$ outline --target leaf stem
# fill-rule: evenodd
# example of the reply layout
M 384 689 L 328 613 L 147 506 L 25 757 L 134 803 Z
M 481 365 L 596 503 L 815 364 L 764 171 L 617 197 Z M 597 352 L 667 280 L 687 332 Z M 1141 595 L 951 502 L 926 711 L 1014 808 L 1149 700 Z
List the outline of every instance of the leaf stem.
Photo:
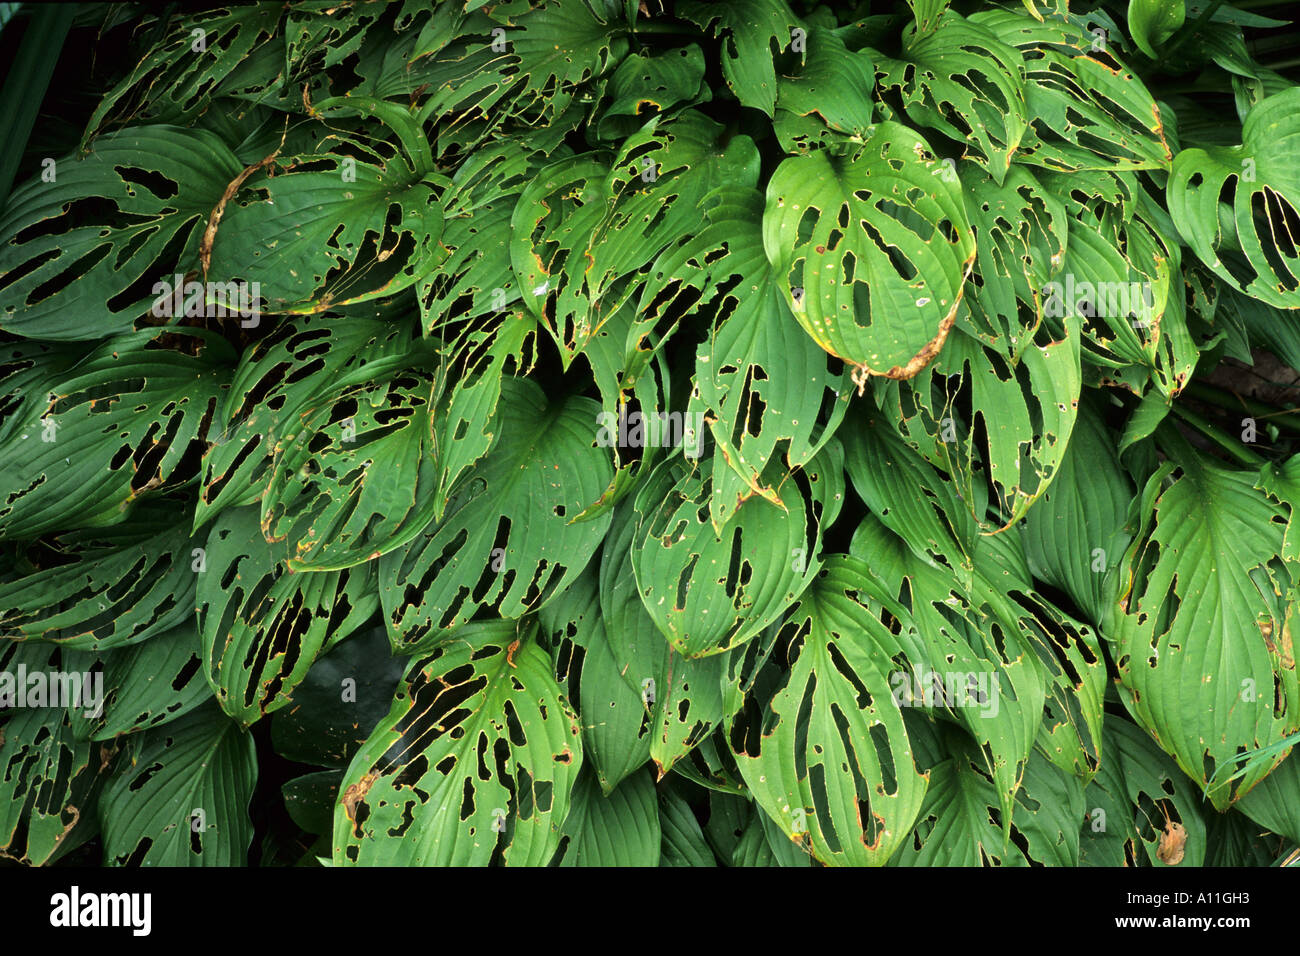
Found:
M 650 35 L 674 35 L 698 37 L 700 32 L 683 24 L 652 21 L 648 21 L 631 27 L 629 32 L 635 35 L 645 34 Z
M 1267 463 L 1268 459 L 1242 447 L 1228 439 L 1208 420 L 1178 403 L 1174 403 L 1172 407 L 1173 412 L 1186 423 L 1211 441 L 1239 463 L 1247 467 L 1258 468 Z
M 1284 425 L 1290 430 L 1300 434 L 1300 411 L 1292 409 L 1276 409 L 1266 404 L 1205 383 L 1192 381 L 1185 386 L 1182 393 L 1202 401 L 1230 411 L 1244 411 L 1256 418 L 1264 418 Z
M 1162 58 L 1171 58 L 1181 47 L 1186 41 L 1199 32 L 1203 24 L 1207 22 L 1222 4 L 1222 0 L 1213 0 L 1197 18 L 1180 36 L 1176 37 L 1172 45 L 1162 53 Z

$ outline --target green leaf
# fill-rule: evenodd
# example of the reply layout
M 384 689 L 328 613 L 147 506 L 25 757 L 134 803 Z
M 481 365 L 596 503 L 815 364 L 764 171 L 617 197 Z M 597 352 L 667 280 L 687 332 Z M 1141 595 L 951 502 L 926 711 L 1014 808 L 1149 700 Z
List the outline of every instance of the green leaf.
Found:
M 1078 777 L 1035 753 L 1026 766 L 1012 822 L 1029 849 L 1023 853 L 1031 864 L 1061 867 L 1078 867 L 1080 858 L 1080 821 L 1085 814 L 1084 783 Z
M 952 0 L 909 0 L 909 5 L 912 10 L 915 22 L 913 29 L 920 35 L 931 31 L 944 15 Z
M 1300 791 L 1300 759 L 1293 753 L 1275 767 L 1264 779 L 1238 800 L 1236 808 L 1258 824 L 1273 832 L 1282 834 L 1294 841 L 1300 842 L 1300 808 L 1295 799 L 1295 794 Z
M 328 834 L 332 831 L 333 809 L 338 799 L 338 791 L 342 776 L 342 770 L 324 770 L 298 776 L 285 782 L 281 788 L 285 809 L 296 824 L 310 834 Z
M 223 710 L 245 727 L 289 702 L 289 696 L 327 644 L 337 642 L 366 621 L 378 608 L 373 564 L 339 571 L 295 573 L 287 566 L 287 548 L 272 548 L 263 537 L 254 508 L 225 511 L 210 528 L 204 563 L 211 566 L 200 574 L 197 588 L 198 618 L 203 641 L 206 677 Z
M 104 650 L 138 643 L 193 621 L 196 558 L 201 555 L 183 524 L 177 528 L 173 505 L 140 507 L 130 522 L 99 530 L 65 533 L 47 541 L 59 560 L 47 564 L 36 547 L 11 574 L 0 574 L 0 628 L 12 639 L 44 641 L 87 650 Z
M 1287 509 L 1289 513 L 1280 556 L 1289 563 L 1300 563 L 1300 455 L 1293 455 L 1280 465 L 1270 464 L 1261 468 L 1259 487 L 1270 497 Z
M 241 166 L 225 143 L 206 131 L 159 125 L 134 127 L 100 137 L 87 158 L 64 157 L 55 161 L 52 183 L 34 179 L 14 191 L 0 214 L 0 330 L 48 340 L 96 340 L 130 330 L 160 296 L 158 283 L 174 283 L 174 273 L 194 270 L 203 227 L 227 186 L 241 171 Z
M 1200 867 L 1203 863 L 1206 850 L 1206 827 L 1201 808 L 1204 801 L 1193 784 L 1178 769 L 1174 762 L 1140 729 L 1126 721 L 1112 716 L 1105 725 L 1107 759 L 1099 776 L 1088 786 L 1085 795 L 1089 822 L 1084 826 L 1083 861 L 1088 865 L 1135 865 Z
M 1099 224 L 1094 211 L 1080 205 L 1076 213 L 1089 228 L 1072 228 L 1061 275 L 1044 286 L 1043 313 L 1053 331 L 1061 330 L 1071 316 L 1083 320 L 1082 358 L 1134 393 L 1142 394 L 1149 381 L 1166 399 L 1178 394 L 1196 366 L 1197 351 L 1187 330 L 1185 306 L 1170 279 L 1180 271 L 1180 247 L 1141 214 L 1121 223 L 1120 210 L 1106 209 Z M 1048 183 L 1064 180 L 1055 174 L 1048 174 Z
M 883 76 L 882 87 L 899 90 L 905 113 L 913 122 L 939 131 L 970 146 L 967 158 L 985 168 L 997 183 L 1001 185 L 1030 120 L 1026 100 L 1026 70 L 1019 51 L 1000 41 L 987 27 L 949 11 L 938 20 L 937 28 L 920 23 L 904 34 L 902 55 L 898 60 L 881 56 L 878 67 Z
M 978 247 L 972 293 L 966 300 L 970 312 L 959 314 L 959 327 L 975 336 L 984 345 L 999 350 L 1009 362 L 1017 360 L 1030 348 L 1043 317 L 1044 287 L 1061 268 L 1068 241 L 1071 219 L 1055 192 L 1029 169 L 1017 165 L 1008 170 L 1002 183 L 965 162 L 960 169 L 961 182 L 972 200 L 967 204 Z
M 958 745 L 957 752 L 929 769 L 930 783 L 918 824 L 890 864 L 904 866 L 979 866 L 1078 865 L 1079 850 L 1079 822 L 1083 817 L 1083 787 L 1037 754 L 1027 766 L 1023 786 L 1018 795 L 1014 821 L 1005 830 L 999 821 L 1002 812 L 994 789 L 967 748 Z
M 831 31 L 814 27 L 808 31 L 805 62 L 798 74 L 779 76 L 774 130 L 787 153 L 801 152 L 817 142 L 835 141 L 845 136 L 865 136 L 875 116 L 872 98 L 876 71 L 868 51 L 850 51 L 841 38 Z
M 582 570 L 609 528 L 610 515 L 575 524 L 574 517 L 602 494 L 614 472 L 608 457 L 596 444 L 598 404 L 586 398 L 572 398 L 562 404 L 548 405 L 540 388 L 529 380 L 503 380 L 496 446 L 458 488 L 443 520 L 420 534 L 409 544 L 385 555 L 378 562 L 380 592 L 393 646 L 406 654 L 442 639 L 446 630 L 470 619 L 479 608 L 490 607 L 503 617 L 516 618 L 541 606 Z
M 746 135 L 728 137 L 725 128 L 693 109 L 661 122 L 657 118 L 623 144 L 612 163 L 594 153 L 568 158 L 546 166 L 522 193 L 512 215 L 511 261 L 525 305 L 553 335 L 566 368 L 625 307 L 641 302 L 636 319 L 611 343 L 629 380 L 636 376 L 628 361 L 658 320 L 663 303 L 654 301 L 675 278 L 657 260 L 699 222 L 699 206 L 711 191 L 723 183 L 756 184 L 760 160 L 756 146 Z M 593 359 L 593 369 L 600 377 L 599 359 Z M 648 279 L 653 292 L 642 290 Z
M 272 714 L 270 738 L 277 754 L 296 763 L 344 769 L 381 719 L 387 715 L 408 661 L 391 655 L 385 628 L 378 625 L 362 628 L 337 643 L 313 662 L 305 677 L 290 691 L 290 703 Z
M 626 778 L 650 759 L 650 722 L 643 696 L 628 685 L 610 648 L 603 623 L 597 618 L 587 643 L 581 671 L 580 698 L 584 746 L 589 763 L 604 795 L 609 795 Z M 594 585 L 591 581 L 593 602 L 596 597 Z
M 1126 510 L 1134 492 L 1117 459 L 1113 434 L 1106 429 L 1097 407 L 1089 405 L 1081 415 L 1055 481 L 1028 513 L 1022 528 L 1029 565 L 1036 577 L 1065 592 L 1092 622 L 1101 623 L 1107 605 L 1119 599 L 1114 573 L 1133 535 L 1125 528 Z
M 648 713 L 649 753 L 661 777 L 708 737 L 715 727 L 729 715 L 722 682 L 727 670 L 720 655 L 692 661 L 673 648 L 639 598 L 633 562 L 638 521 L 634 510 L 626 503 L 615 512 L 611 531 L 603 552 L 599 579 L 601 620 L 615 670 Z
M 938 358 L 912 379 L 901 383 L 887 382 L 878 389 L 905 437 L 926 456 L 943 464 L 966 501 L 975 501 L 974 484 L 991 482 L 995 505 L 993 532 L 1005 529 L 1024 516 L 1055 479 L 1073 431 L 1082 384 L 1078 323 L 1071 319 L 1059 341 L 1046 334 L 1034 335 L 1018 358 L 1010 361 L 997 349 L 983 345 L 959 327 Z M 969 421 L 963 416 L 955 396 L 968 383 L 971 409 Z M 983 526 L 985 516 L 975 515 Z
M 497 322 L 490 321 L 468 328 L 451 344 L 444 348 L 435 385 L 433 428 L 439 478 L 434 517 L 441 519 L 456 483 L 489 451 L 496 437 L 499 424 L 497 409 L 502 393 L 502 382 L 507 377 L 521 375 L 530 369 L 538 347 L 536 321 L 520 309 L 506 314 Z
M 1130 0 L 1127 13 L 1129 31 L 1138 47 L 1148 56 L 1155 60 L 1159 57 L 1158 49 L 1183 26 L 1186 15 L 1185 0 Z
M 565 866 L 627 867 L 658 866 L 661 853 L 661 830 L 654 783 L 648 771 L 643 771 L 623 781 L 612 793 L 604 794 L 590 773 L 581 774 L 574 789 L 570 812 L 564 824 L 564 835 L 554 865 Z
M 1164 489 L 1155 485 L 1165 472 L 1158 472 L 1147 491 L 1157 490 L 1152 504 L 1145 494 L 1138 514 L 1142 530 L 1123 558 L 1124 593 L 1112 621 L 1102 621 L 1117 666 L 1124 705 L 1193 780 L 1198 781 L 1217 809 L 1224 809 L 1263 777 L 1281 755 L 1250 770 L 1237 787 L 1222 778 L 1211 787 L 1210 776 L 1242 751 L 1266 746 L 1300 728 L 1300 689 L 1290 635 L 1297 590 L 1293 571 L 1277 559 L 1283 540 L 1282 512 L 1256 486 L 1256 475 L 1214 464 L 1187 448 L 1177 457 L 1183 473 Z
M 777 78 L 773 55 L 792 47 L 797 35 L 795 29 L 806 33 L 785 0 L 737 0 L 721 5 L 688 0 L 677 7 L 677 14 L 708 30 L 722 41 L 722 74 L 728 86 L 743 106 L 753 107 L 772 117 L 777 94 Z
M 120 336 L 84 352 L 74 363 L 71 356 L 52 353 L 32 358 L 22 370 L 3 379 L 11 400 L 0 436 L 0 534 L 7 538 L 23 538 L 68 528 L 105 526 L 124 520 L 133 501 L 186 483 L 193 477 L 186 459 L 205 439 L 226 387 L 231 348 L 214 334 L 198 330 L 171 333 L 155 329 Z
M 509 305 L 520 311 L 520 292 L 511 268 L 511 216 L 520 194 L 539 172 L 546 160 L 529 137 L 507 136 L 474 150 L 456 169 L 442 198 L 444 227 L 440 242 L 447 252 L 438 269 L 426 275 L 416 284 L 425 334 L 429 336 L 468 307 L 467 318 L 478 318 L 503 312 Z
M 13 106 L 0 125 L 0 140 L 6 144 L 6 151 L 0 162 L 0 203 L 8 197 L 32 130 L 59 59 L 66 36 L 77 11 L 69 5 L 51 5 L 32 9 L 31 17 L 16 55 L 10 64 L 0 98 L 4 102 Z
M 456 43 L 451 45 L 436 58 L 456 68 L 454 78 L 423 107 L 426 112 L 456 109 L 466 114 L 473 106 L 484 115 L 519 116 L 540 127 L 555 124 L 581 91 L 623 59 L 628 49 L 627 37 L 588 0 L 548 0 L 543 4 L 522 6 L 523 16 L 505 9 L 495 15 L 504 26 L 500 35 L 486 31 L 477 36 L 466 25 Z M 496 40 L 505 50 L 493 45 Z
M 899 848 L 921 807 L 927 781 L 916 769 L 901 713 L 894 704 L 890 688 L 891 661 L 903 652 L 900 642 L 862 600 L 875 589 L 867 566 L 854 558 L 834 557 L 792 613 L 789 674 L 764 716 L 740 732 L 733 726 L 732 741 L 744 741 L 736 751 L 737 762 L 759 805 L 789 837 L 809 842 L 813 854 L 824 863 L 838 865 L 881 865 Z
M 667 112 L 684 101 L 697 104 L 710 100 L 708 85 L 704 84 L 705 58 L 699 46 L 693 45 L 660 52 L 645 50 L 632 53 L 621 62 L 611 78 L 606 94 L 610 98 L 597 128 L 602 140 L 619 139 L 639 129 L 650 115 Z
M 388 716 L 381 721 L 349 766 L 335 814 L 333 860 L 336 865 L 484 865 L 495 858 L 515 866 L 537 866 L 548 862 L 558 847 L 583 759 L 580 724 L 551 673 L 548 657 L 527 634 L 518 635 L 512 622 L 495 622 L 462 628 L 457 640 L 414 662 Z
M 913 376 L 938 353 L 951 327 L 975 256 L 975 244 L 963 205 L 960 186 L 936 175 L 943 170 L 922 138 L 898 123 L 879 123 L 865 144 L 844 155 L 829 155 L 826 150 L 785 159 L 769 180 L 763 226 L 764 249 L 779 279 L 781 292 L 802 326 L 822 348 L 857 367 L 857 373 L 902 378 Z
M 702 829 L 689 804 L 678 788 L 668 785 L 660 790 L 658 796 L 659 819 L 662 837 L 660 866 L 715 867 L 717 862 L 709 848 Z
M 1241 146 L 1184 149 L 1175 159 L 1167 190 L 1168 210 L 1179 233 L 1202 262 L 1233 287 L 1265 303 L 1287 309 L 1300 308 L 1300 264 L 1292 225 L 1300 207 L 1300 176 L 1294 163 L 1295 145 L 1300 135 L 1300 89 L 1293 87 L 1270 96 L 1254 106 L 1244 122 Z
M 105 862 L 114 865 L 177 866 L 245 866 L 253 832 L 248 810 L 259 773 L 253 738 L 212 706 L 204 706 L 165 726 L 147 731 L 130 769 L 113 778 L 105 788 L 99 804 Z
M 1278 847 L 1284 845 L 1284 841 L 1275 835 L 1264 831 L 1248 817 L 1241 812 L 1230 812 L 1212 817 L 1207 822 L 1207 852 L 1205 866 L 1210 867 L 1246 866 L 1263 867 L 1272 865 L 1277 856 Z
M 665 645 L 662 662 L 656 670 L 653 684 L 642 687 L 650 702 L 650 720 L 651 726 L 650 755 L 661 778 L 704 741 L 729 715 L 724 687 L 725 661 L 719 656 L 694 661 Z
M 400 11 L 392 23 L 392 35 L 379 30 L 373 35 L 368 32 L 382 16 L 383 10 L 365 5 L 341 8 L 330 0 L 310 0 L 287 7 L 283 28 L 286 74 L 295 78 L 307 75 L 310 68 L 324 72 L 345 61 L 367 42 L 377 40 L 393 45 L 403 31 L 409 28 L 416 17 L 416 5 L 408 1 L 397 5 Z M 433 25 L 425 21 L 426 29 Z
M 1148 392 L 1129 418 L 1124 432 L 1114 451 L 1121 453 L 1154 433 L 1157 427 L 1168 415 L 1172 408 L 1171 404 L 1157 392 Z
M 918 558 L 929 564 L 947 569 L 961 584 L 970 583 L 977 538 L 974 512 L 982 510 L 964 502 L 958 489 L 901 438 L 882 413 L 868 409 L 855 417 L 844 431 L 846 472 L 856 492 L 883 525 L 893 531 Z
M 642 695 L 646 678 L 657 679 L 660 669 L 667 660 L 670 646 L 640 601 L 632 559 L 632 552 L 638 529 L 638 516 L 630 500 L 620 504 L 612 513 L 610 530 L 602 548 L 598 580 L 600 613 L 611 652 L 627 686 Z
M 864 521 L 855 535 L 849 552 L 869 561 L 884 593 L 903 596 L 902 607 L 884 606 L 896 618 L 915 622 L 914 630 L 906 628 L 898 639 L 907 653 L 907 667 L 895 668 L 890 675 L 893 700 L 902 707 L 929 707 L 963 725 L 983 750 L 983 770 L 993 778 L 1004 818 L 1010 818 L 1013 798 L 1042 727 L 1044 702 L 1048 699 L 1048 672 L 1040 655 L 1041 635 L 1022 618 L 1033 616 L 1011 598 L 1014 583 L 990 581 L 980 572 L 963 581 L 947 569 L 927 563 L 890 538 L 877 522 Z
M 813 857 L 796 841 L 790 840 L 768 816 L 756 807 L 751 810 L 748 821 L 733 851 L 730 863 L 731 867 L 809 867 L 815 865 Z

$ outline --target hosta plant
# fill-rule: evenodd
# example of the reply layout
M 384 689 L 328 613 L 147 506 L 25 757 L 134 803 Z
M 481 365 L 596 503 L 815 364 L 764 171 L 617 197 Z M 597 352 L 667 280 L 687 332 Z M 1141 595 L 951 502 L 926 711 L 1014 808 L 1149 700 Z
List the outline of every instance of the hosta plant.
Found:
M 829 3 L 795 0 L 456 0 L 380 3 L 311 0 L 148 12 L 125 6 L 4 9 L 6 147 L 0 239 L 0 848 L 24 864 L 589 865 L 1268 865 L 1300 856 L 1300 688 L 1293 635 L 1300 581 L 1300 90 L 1277 52 L 1295 37 L 1265 7 L 1188 0 Z

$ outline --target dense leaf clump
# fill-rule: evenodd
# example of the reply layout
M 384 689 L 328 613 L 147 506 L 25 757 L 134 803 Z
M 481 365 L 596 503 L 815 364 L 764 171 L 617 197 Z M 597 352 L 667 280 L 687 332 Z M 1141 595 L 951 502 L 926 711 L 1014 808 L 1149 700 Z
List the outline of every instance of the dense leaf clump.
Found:
M 30 73 L 4 88 L 10 149 L 28 144 L 0 214 L 0 849 L 11 860 L 162 864 L 1181 865 L 1295 862 L 1300 836 L 1300 688 L 1293 637 L 1300 563 L 1300 89 L 1275 57 L 1287 25 L 1227 4 L 1179 1 L 832 4 L 795 0 L 459 0 L 380 3 L 311 1 L 220 6 L 162 18 L 125 7 L 37 10 L 3 25 L 19 69 L 64 49 L 39 118 Z M 136 52 L 114 75 L 87 66 L 82 45 L 114 41 Z

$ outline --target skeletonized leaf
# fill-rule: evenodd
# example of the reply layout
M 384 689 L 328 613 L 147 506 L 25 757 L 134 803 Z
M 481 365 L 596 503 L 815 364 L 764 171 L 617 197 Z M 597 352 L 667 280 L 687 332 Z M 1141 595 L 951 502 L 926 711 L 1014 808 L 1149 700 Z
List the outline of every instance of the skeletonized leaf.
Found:
M 996 182 L 1002 183 L 1029 122 L 1025 88 L 1026 71 L 1019 51 L 1000 41 L 988 28 L 951 11 L 944 14 L 932 30 L 920 23 L 904 34 L 902 55 L 899 59 L 881 58 L 879 68 L 884 77 L 882 85 L 900 90 L 905 112 L 914 123 L 938 130 L 971 146 L 967 158 L 987 169 Z
M 162 727 L 146 731 L 134 764 L 109 782 L 98 802 L 106 864 L 155 866 L 245 866 L 254 831 L 248 812 L 259 772 L 253 738 L 221 713 L 214 704 L 199 708 Z
M 915 374 L 939 352 L 953 323 L 966 279 L 975 258 L 975 244 L 964 208 L 960 185 L 935 174 L 943 171 L 923 139 L 899 123 L 879 122 L 864 144 L 840 156 L 821 151 L 785 159 L 770 178 L 763 227 L 764 246 L 786 301 L 803 327 L 821 347 L 866 373 L 904 379 Z
M 1294 160 L 1300 137 L 1300 89 L 1293 87 L 1273 95 L 1254 106 L 1244 120 L 1241 146 L 1184 149 L 1175 159 L 1167 190 L 1168 210 L 1179 232 L 1201 261 L 1232 286 L 1268 304 L 1289 309 L 1300 308 L 1300 234 L 1295 225 L 1300 205 L 1300 173 Z M 1230 191 L 1228 208 L 1219 200 Z
M 87 124 L 83 144 L 115 114 L 119 101 L 129 105 L 129 119 L 188 124 L 184 122 L 206 111 L 214 97 L 242 90 L 256 90 L 266 84 L 266 76 L 244 76 L 242 83 L 237 78 L 241 64 L 257 49 L 274 47 L 284 9 L 273 4 L 232 5 L 198 13 L 175 22 L 164 38 L 101 100 Z M 96 147 L 106 137 L 96 139 Z
M 287 567 L 285 549 L 270 547 L 262 536 L 255 508 L 224 511 L 210 529 L 206 551 L 207 570 L 198 576 L 197 597 L 207 679 L 224 711 L 247 728 L 263 715 L 286 705 L 293 688 L 301 681 L 322 649 L 346 637 L 378 608 L 373 564 L 336 571 L 294 572 Z
M 157 727 L 175 720 L 199 706 L 210 698 L 210 690 L 201 673 L 202 643 L 191 611 L 184 623 L 140 643 L 102 653 L 105 697 L 102 716 L 90 723 L 91 739 L 101 741 Z
M 394 293 L 410 286 L 435 266 L 441 255 L 438 244 L 443 222 L 438 193 L 396 157 L 381 166 L 349 156 L 329 154 L 278 159 L 277 175 L 253 174 L 229 201 L 211 247 L 211 274 L 218 282 L 236 278 L 257 283 L 263 312 L 309 313 Z
M 1291 635 L 1296 612 L 1296 583 L 1291 566 L 1280 561 L 1284 524 L 1281 510 L 1258 487 L 1256 474 L 1214 464 L 1177 442 L 1181 475 L 1165 488 L 1159 484 L 1173 469 L 1172 461 L 1160 468 L 1135 506 L 1142 530 L 1124 555 L 1122 598 L 1102 630 L 1111 643 L 1125 706 L 1221 810 L 1261 779 L 1282 754 L 1251 768 L 1236 786 L 1221 777 L 1211 786 L 1210 777 L 1242 751 L 1268 746 L 1300 728 L 1300 687 Z
M 882 865 L 901 844 L 921 807 L 927 780 L 915 767 L 907 734 L 890 690 L 891 660 L 904 652 L 897 639 L 862 600 L 874 588 L 866 564 L 856 559 L 840 556 L 831 559 L 792 613 L 789 673 L 762 716 L 751 714 L 743 733 L 733 726 L 731 735 L 740 769 L 760 806 L 790 838 L 807 842 L 817 859 L 833 865 Z
M 707 224 L 679 252 L 687 267 L 699 268 L 704 301 L 719 299 L 719 318 L 710 337 L 697 351 L 694 377 L 696 398 L 715 441 L 710 512 L 715 530 L 722 530 L 742 503 L 756 494 L 781 505 L 775 489 L 761 481 L 762 475 L 782 442 L 787 442 L 787 459 L 794 468 L 805 465 L 839 425 L 846 407 L 847 376 L 828 367 L 833 361 L 799 330 L 780 292 L 761 245 L 762 196 L 755 191 L 725 188 L 712 194 L 706 210 Z M 830 409 L 818 433 L 822 408 Z
M 502 617 L 514 618 L 540 607 L 583 569 L 609 528 L 610 515 L 576 523 L 573 518 L 602 494 L 614 472 L 607 454 L 596 446 L 598 404 L 586 398 L 572 398 L 562 404 L 549 405 L 539 386 L 523 379 L 505 379 L 498 411 L 499 431 L 495 447 L 461 483 L 442 521 L 420 533 L 407 545 L 383 556 L 378 562 L 380 594 L 394 647 L 407 652 L 441 639 L 447 629 L 469 620 L 480 608 L 489 607 Z
M 92 743 L 76 733 L 76 721 L 67 707 L 51 706 L 53 693 L 75 693 L 64 679 L 75 676 L 79 682 L 78 704 L 88 703 L 84 695 L 93 692 L 93 684 L 85 684 L 80 674 L 67 674 L 68 665 L 61 661 L 56 671 L 52 649 L 46 645 L 11 645 L 0 650 L 0 713 L 13 714 L 0 727 L 0 856 L 42 866 L 73 847 L 88 826 L 93 827 L 96 800 L 104 777 L 113 772 L 113 747 Z M 28 684 L 20 689 L 16 683 L 25 672 Z M 31 679 L 39 674 L 46 679 L 41 684 Z
M 286 322 L 245 351 L 233 376 L 227 399 L 216 419 L 217 434 L 205 453 L 203 487 L 196 510 L 195 528 L 201 527 L 223 509 L 259 501 L 270 479 L 270 465 L 276 449 L 294 432 L 300 415 L 312 400 L 329 393 L 357 387 L 407 364 L 408 329 L 362 318 L 339 323 L 308 316 Z
M 1202 814 L 1203 798 L 1194 784 L 1180 771 L 1172 759 L 1139 728 L 1126 721 L 1112 717 L 1106 721 L 1105 732 L 1107 759 L 1084 793 L 1088 816 L 1081 839 L 1082 861 L 1085 865 L 1122 866 L 1150 865 L 1157 867 L 1179 865 L 1195 868 L 1203 864 L 1206 851 L 1206 823 Z
M 1084 17 L 1067 15 L 1034 21 L 1008 9 L 992 9 L 973 14 L 970 21 L 988 28 L 1002 43 L 1019 50 L 1027 69 L 1026 102 L 1030 124 L 1017 157 L 1023 162 L 1064 171 L 1095 169 L 1167 169 L 1172 157 L 1157 105 L 1143 83 L 1103 37 L 1086 29 Z
M 188 529 L 175 523 L 173 505 L 162 503 L 157 507 L 143 507 L 135 513 L 131 522 L 103 529 L 62 534 L 49 541 L 59 558 L 52 564 L 25 562 L 11 574 L 0 575 L 0 629 L 8 638 L 49 642 L 84 649 L 104 650 L 141 642 L 192 620 L 196 564 L 202 552 L 193 548 Z
M 28 368 L 3 380 L 15 398 L 0 444 L 0 536 L 20 538 L 76 527 L 95 527 L 122 522 L 134 500 L 187 482 L 193 477 L 187 458 L 206 439 L 227 385 L 231 346 L 214 334 L 200 330 L 174 332 L 152 329 L 119 336 L 91 349 L 70 367 L 54 355 L 38 357 Z
M 727 84 L 743 105 L 758 109 L 772 117 L 777 93 L 777 80 L 773 54 L 792 47 L 796 29 L 807 34 L 785 0 L 734 0 L 723 5 L 691 1 L 678 6 L 678 14 L 721 38 L 723 47 L 722 72 Z
M 774 620 L 801 592 L 818 568 L 816 557 L 820 541 L 820 527 L 809 514 L 802 494 L 792 486 L 781 508 L 757 496 L 746 501 L 719 535 L 714 530 L 707 507 L 713 483 L 708 475 L 692 473 L 682 459 L 669 459 L 655 470 L 637 495 L 636 510 L 641 517 L 631 551 L 637 586 L 644 607 L 673 648 L 687 657 L 702 657 L 727 651 L 752 637 Z
M 98 137 L 89 156 L 79 159 L 69 156 L 56 161 L 56 181 L 33 180 L 14 191 L 0 215 L 0 329 L 49 340 L 98 340 L 133 328 L 159 296 L 155 282 L 174 283 L 174 275 L 198 268 L 197 255 L 203 227 L 229 182 L 241 173 L 241 165 L 223 141 L 207 131 L 159 125 L 134 127 Z
M 580 724 L 552 675 L 548 657 L 527 634 L 517 635 L 514 622 L 494 622 L 462 628 L 461 637 L 413 664 L 387 715 L 349 765 L 335 812 L 333 860 L 337 864 L 378 865 L 485 865 L 494 858 L 518 867 L 547 864 L 558 847 L 583 758 Z
M 278 445 L 269 482 L 262 496 L 261 526 L 268 541 L 285 541 L 289 551 L 289 567 L 293 570 L 338 570 L 366 562 L 405 544 L 433 519 L 437 503 L 438 470 L 432 424 L 432 374 L 417 366 L 357 388 L 337 391 L 302 412 Z

